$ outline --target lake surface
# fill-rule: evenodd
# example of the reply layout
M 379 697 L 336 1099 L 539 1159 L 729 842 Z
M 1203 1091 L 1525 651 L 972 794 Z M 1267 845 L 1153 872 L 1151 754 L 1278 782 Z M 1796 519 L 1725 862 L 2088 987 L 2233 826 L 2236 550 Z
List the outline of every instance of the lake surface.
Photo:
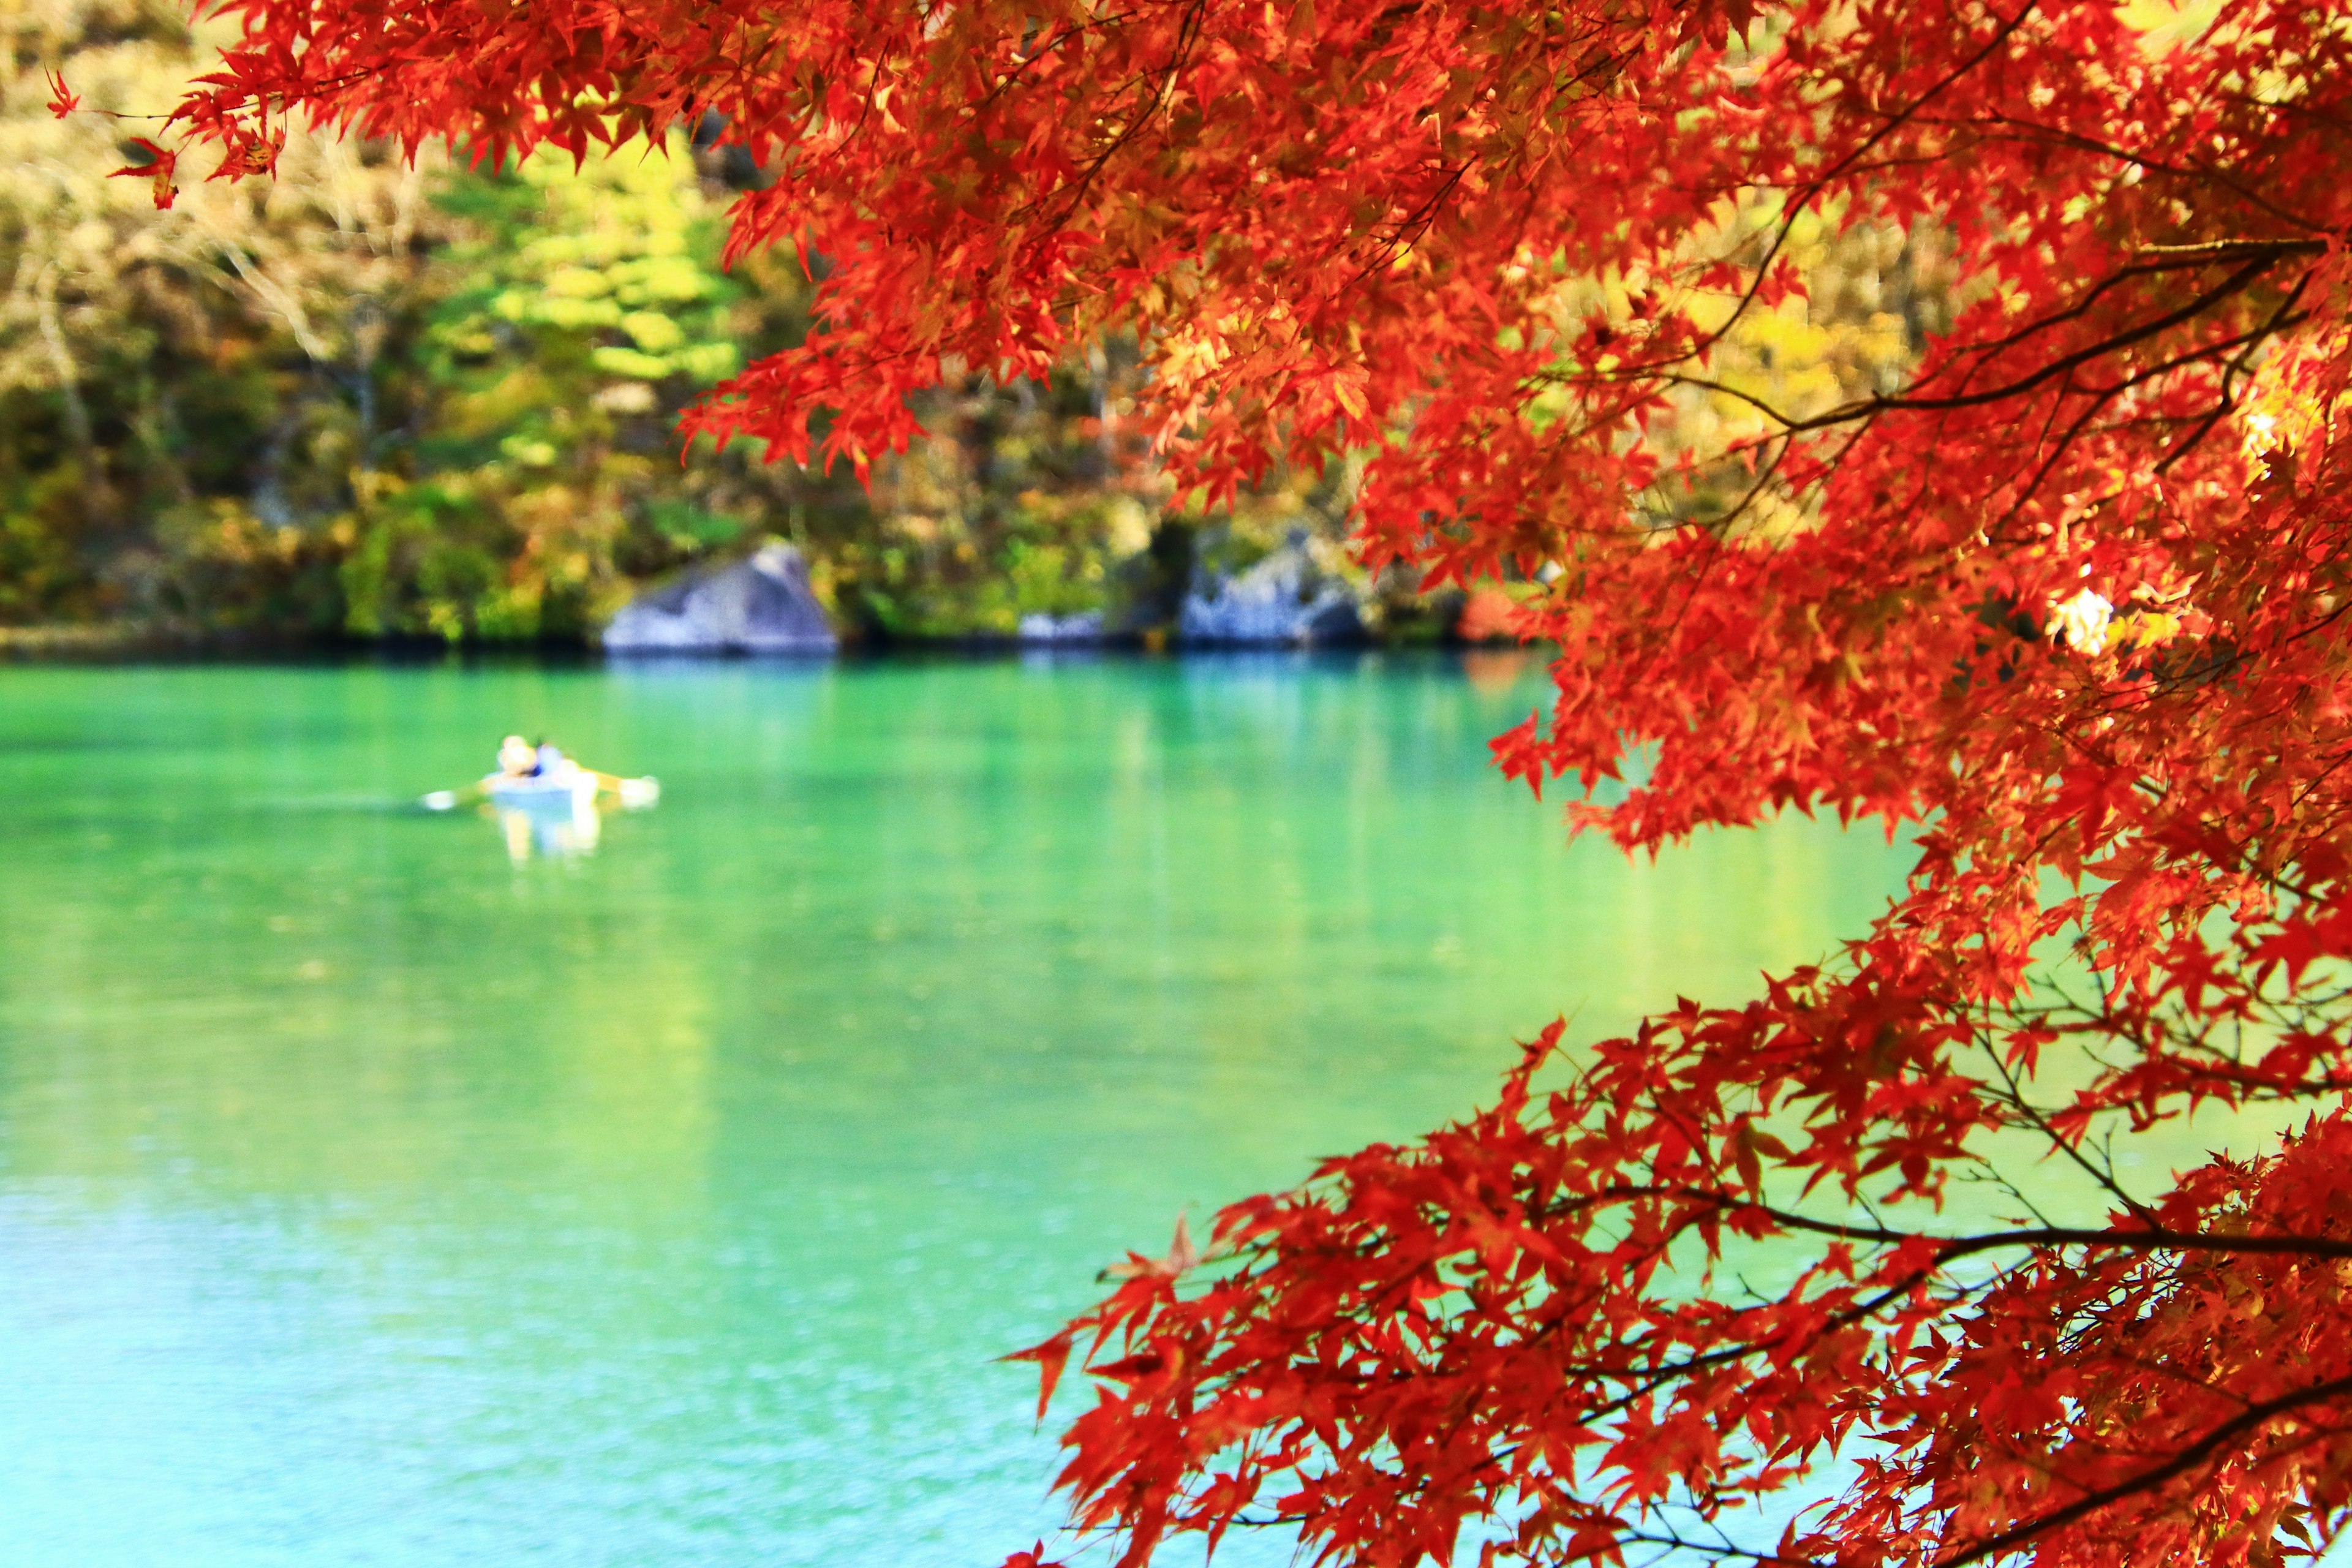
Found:
M 808 666 L 0 668 L 0 1563 L 115 1565 L 977 1565 L 1053 1531 L 1054 1432 L 1034 1427 L 1033 1374 L 991 1358 L 1047 1334 L 1127 1247 L 1162 1251 L 1174 1218 L 1300 1177 L 1314 1156 L 1424 1130 L 1481 1101 L 1524 1037 L 1563 1011 L 1589 1036 L 1685 994 L 1728 1002 L 1754 994 L 1758 969 L 1817 958 L 1881 907 L 1906 862 L 1879 839 L 1796 818 L 1633 865 L 1492 772 L 1484 742 L 1537 702 L 1539 678 L 1511 659 L 1385 657 Z M 563 854 L 570 826 L 423 813 L 405 802 L 480 773 L 509 729 L 546 733 L 595 766 L 664 780 L 658 808 L 604 818 L 593 854 Z

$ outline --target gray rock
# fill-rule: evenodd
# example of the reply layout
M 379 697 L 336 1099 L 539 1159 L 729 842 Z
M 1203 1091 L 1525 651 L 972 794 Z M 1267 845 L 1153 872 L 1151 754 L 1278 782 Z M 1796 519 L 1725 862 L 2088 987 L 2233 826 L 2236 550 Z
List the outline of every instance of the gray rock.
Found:
M 1213 573 L 1198 574 L 1179 611 L 1178 633 L 1186 643 L 1243 646 L 1288 646 L 1360 641 L 1364 632 L 1355 596 L 1345 583 L 1319 570 L 1307 550 L 1305 531 L 1293 531 L 1285 545 L 1244 572 L 1230 577 Z
M 603 645 L 608 651 L 621 653 L 830 653 L 839 641 L 809 584 L 806 569 L 796 550 L 786 544 L 770 543 L 746 562 L 691 573 L 641 595 L 621 610 L 604 631 Z
M 1023 644 L 1091 644 L 1102 641 L 1104 637 L 1104 620 L 1100 612 L 1087 611 L 1058 616 L 1041 613 L 1021 616 L 1016 636 Z

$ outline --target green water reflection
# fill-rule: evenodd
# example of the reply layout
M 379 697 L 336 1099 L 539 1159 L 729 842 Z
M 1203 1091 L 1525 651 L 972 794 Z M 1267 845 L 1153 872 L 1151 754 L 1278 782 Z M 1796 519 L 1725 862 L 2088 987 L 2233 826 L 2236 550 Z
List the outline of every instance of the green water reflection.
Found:
M 1394 658 L 753 668 L 0 669 L 0 1563 L 111 1564 L 987 1564 L 1050 1527 L 1051 1439 L 1029 1423 L 1030 1377 L 989 1357 L 1045 1333 L 1126 1246 L 1160 1246 L 1175 1215 L 1296 1177 L 1313 1155 L 1423 1129 L 1482 1098 L 1521 1037 L 1563 1009 L 1602 1029 L 1682 993 L 1726 1001 L 1861 926 L 1901 876 L 1899 852 L 1804 820 L 1706 841 L 1652 866 L 1561 840 L 1558 816 L 1492 773 L 1482 742 L 1535 700 L 1530 675 Z M 607 819 L 596 854 L 513 864 L 495 823 L 403 810 L 404 798 L 478 773 L 501 732 L 544 730 L 596 766 L 663 777 L 659 808 Z

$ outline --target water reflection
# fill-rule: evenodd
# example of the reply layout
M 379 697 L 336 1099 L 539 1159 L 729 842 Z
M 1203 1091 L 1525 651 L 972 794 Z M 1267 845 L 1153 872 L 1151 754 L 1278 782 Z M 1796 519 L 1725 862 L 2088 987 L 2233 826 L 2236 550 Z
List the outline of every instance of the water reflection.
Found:
M 575 792 L 563 795 L 523 797 L 522 801 L 502 801 L 485 805 L 483 814 L 496 817 L 510 859 L 520 865 L 535 856 L 547 859 L 565 859 L 593 854 L 601 839 L 602 816 L 593 793 Z
M 1482 693 L 1508 693 L 1522 683 L 1538 666 L 1533 651 L 1517 647 L 1497 648 L 1472 648 L 1460 656 L 1464 673 L 1472 687 Z
M 1096 1298 L 1095 1272 L 1131 1246 L 1164 1246 L 1173 1215 L 1297 1179 L 1317 1156 L 1413 1134 L 1487 1099 L 1517 1039 L 1570 1008 L 1582 1035 L 1612 1031 L 1677 992 L 1730 1003 L 1866 921 L 1910 867 L 1899 849 L 1800 818 L 1634 862 L 1597 839 L 1569 847 L 1556 812 L 1494 774 L 1485 742 L 1545 695 L 1526 660 L 1223 658 L 558 668 L 0 669 L 0 1563 L 104 1567 L 660 1568 L 699 1563 L 969 1568 L 1051 1535 L 1059 1415 L 1034 1421 L 1034 1377 L 994 1361 Z M 517 728 L 671 785 L 658 810 L 612 818 L 617 796 L 483 817 L 381 809 L 395 796 L 481 771 L 485 742 Z M 1288 1548 L 1259 1533 L 1220 1549 L 1220 1568 L 1285 1563 Z M 379 780 L 366 808 L 315 809 L 319 790 Z

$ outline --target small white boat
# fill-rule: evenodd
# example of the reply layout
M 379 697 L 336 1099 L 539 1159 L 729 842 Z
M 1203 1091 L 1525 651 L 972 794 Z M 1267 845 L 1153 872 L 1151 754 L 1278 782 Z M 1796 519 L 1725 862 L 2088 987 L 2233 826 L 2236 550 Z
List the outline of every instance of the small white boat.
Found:
M 484 793 L 496 804 L 524 808 L 560 805 L 567 808 L 576 799 L 593 799 L 600 787 L 597 775 L 581 769 L 562 773 L 517 777 L 504 774 L 491 774 L 483 780 Z

